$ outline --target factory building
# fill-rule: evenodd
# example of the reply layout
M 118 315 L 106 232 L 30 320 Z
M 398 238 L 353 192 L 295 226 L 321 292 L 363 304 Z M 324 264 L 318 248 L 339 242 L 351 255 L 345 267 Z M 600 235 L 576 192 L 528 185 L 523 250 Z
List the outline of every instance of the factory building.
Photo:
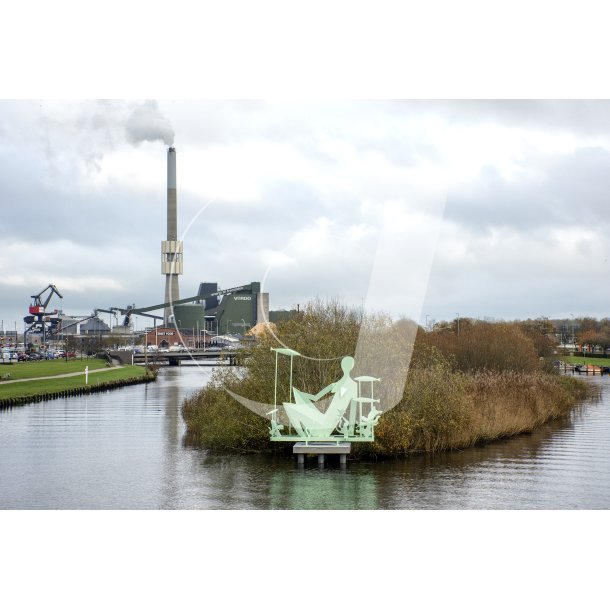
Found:
M 80 335 L 104 335 L 110 333 L 110 327 L 104 322 L 100 318 L 94 317 L 80 324 Z
M 205 321 L 205 308 L 203 304 L 195 303 L 197 304 L 183 304 L 174 306 L 174 315 L 176 328 L 187 329 L 204 330 L 206 328 Z
M 79 327 L 81 323 L 81 318 L 76 317 L 72 316 L 62 315 L 60 317 L 58 328 L 58 334 L 61 334 L 62 336 L 71 335 L 75 335 L 79 334 Z
M 253 282 L 239 290 L 223 295 L 220 301 L 217 296 L 205 299 L 205 329 L 218 334 L 242 334 L 259 323 L 269 319 L 269 294 L 260 291 L 260 282 Z M 218 283 L 201 283 L 199 289 L 199 294 L 203 295 L 218 291 Z
M 149 330 L 146 335 L 146 346 L 156 346 L 161 349 L 183 345 L 190 349 L 201 349 L 210 345 L 210 337 L 203 330 L 198 332 L 196 329 L 184 329 L 178 330 L 172 326 L 166 326 Z

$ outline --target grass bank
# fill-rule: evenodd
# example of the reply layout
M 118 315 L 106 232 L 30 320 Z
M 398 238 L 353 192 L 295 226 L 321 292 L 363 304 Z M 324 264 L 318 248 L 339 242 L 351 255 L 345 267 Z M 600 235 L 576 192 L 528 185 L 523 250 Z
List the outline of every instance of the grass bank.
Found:
M 610 366 L 610 359 L 603 358 L 599 358 L 591 357 L 587 356 L 583 358 L 583 356 L 561 356 L 559 359 L 569 364 L 576 365 L 581 364 L 579 365 L 586 364 L 606 367 Z
M 72 377 L 42 379 L 34 381 L 26 381 L 10 384 L 0 384 L 0 406 L 9 406 L 17 404 L 24 404 L 42 399 L 76 395 L 116 388 L 126 385 L 151 381 L 156 379 L 156 373 L 148 372 L 144 367 L 134 366 L 126 366 L 121 368 L 100 370 L 98 373 L 89 373 L 89 383 L 86 385 L 84 374 Z
M 0 377 L 8 374 L 12 380 L 52 376 L 62 374 L 84 371 L 85 367 L 89 366 L 89 371 L 98 369 L 105 368 L 107 364 L 105 360 L 97 358 L 65 361 L 60 359 L 14 363 L 9 365 L 0 364 Z
M 381 416 L 373 443 L 354 444 L 353 454 L 364 456 L 393 456 L 425 451 L 432 452 L 463 448 L 530 431 L 550 420 L 564 416 L 588 395 L 590 386 L 576 379 L 560 376 L 549 371 L 540 357 L 534 340 L 514 325 L 482 322 L 478 324 L 463 324 L 459 336 L 450 329 L 437 332 L 414 331 L 409 371 L 404 386 L 399 385 L 395 399 L 396 407 Z M 268 422 L 238 403 L 227 393 L 227 389 L 260 403 L 273 404 L 274 355 L 269 350 L 278 344 L 272 336 L 263 337 L 248 356 L 244 370 L 224 369 L 216 370 L 209 385 L 183 404 L 183 415 L 187 424 L 187 443 L 219 452 L 291 452 L 291 443 L 269 442 Z M 287 345 L 303 354 L 321 358 L 355 353 L 360 327 L 360 314 L 337 305 L 317 303 L 309 306 L 297 318 L 278 326 L 278 336 Z M 295 358 L 294 386 L 313 393 L 340 377 L 339 361 L 320 361 Z M 402 341 L 401 325 L 381 316 L 366 323 L 376 328 L 389 355 L 404 353 L 404 346 L 394 342 Z M 287 387 L 288 367 L 279 367 L 280 387 Z

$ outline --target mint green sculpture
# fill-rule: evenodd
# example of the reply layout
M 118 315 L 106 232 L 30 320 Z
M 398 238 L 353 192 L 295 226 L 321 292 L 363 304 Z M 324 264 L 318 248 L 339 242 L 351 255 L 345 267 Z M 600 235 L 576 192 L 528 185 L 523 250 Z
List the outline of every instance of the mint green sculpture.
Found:
M 301 356 L 297 351 L 286 348 L 271 348 L 276 354 L 274 401 L 276 407 L 265 415 L 271 416 L 270 435 L 272 441 L 300 441 L 333 442 L 374 441 L 374 427 L 378 422 L 381 412 L 377 407 L 379 400 L 374 398 L 374 384 L 381 379 L 368 376 L 363 376 L 352 379 L 350 375 L 355 365 L 354 357 L 346 356 L 341 361 L 343 376 L 314 395 L 302 391 L 292 386 L 293 358 Z M 278 378 L 278 355 L 286 355 L 290 357 L 290 396 L 295 397 L 292 403 L 283 402 L 283 409 L 289 424 L 287 433 L 283 434 L 287 426 L 280 422 L 280 409 L 277 404 Z M 329 394 L 333 396 L 325 412 L 320 411 L 315 403 Z M 370 383 L 370 396 L 362 396 L 364 383 Z

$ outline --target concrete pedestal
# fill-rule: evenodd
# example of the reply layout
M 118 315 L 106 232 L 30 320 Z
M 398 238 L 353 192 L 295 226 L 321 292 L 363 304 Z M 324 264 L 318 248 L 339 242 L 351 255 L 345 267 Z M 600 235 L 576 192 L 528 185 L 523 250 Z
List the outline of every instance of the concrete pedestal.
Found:
M 326 455 L 339 454 L 341 467 L 345 469 L 347 462 L 347 456 L 351 451 L 351 443 L 347 442 L 338 443 L 328 442 L 297 442 L 293 447 L 293 454 L 297 455 L 297 462 L 299 466 L 304 466 L 305 460 L 305 455 L 317 455 L 318 459 L 318 465 L 321 469 L 324 467 Z

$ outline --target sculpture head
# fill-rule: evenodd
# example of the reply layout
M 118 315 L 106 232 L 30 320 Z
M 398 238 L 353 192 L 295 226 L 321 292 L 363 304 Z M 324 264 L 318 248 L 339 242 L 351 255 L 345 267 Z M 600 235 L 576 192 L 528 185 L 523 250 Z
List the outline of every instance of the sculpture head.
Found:
M 342 360 L 341 363 L 341 367 L 344 373 L 344 374 L 348 375 L 353 368 L 354 368 L 355 362 L 353 357 L 349 356 L 345 356 Z

